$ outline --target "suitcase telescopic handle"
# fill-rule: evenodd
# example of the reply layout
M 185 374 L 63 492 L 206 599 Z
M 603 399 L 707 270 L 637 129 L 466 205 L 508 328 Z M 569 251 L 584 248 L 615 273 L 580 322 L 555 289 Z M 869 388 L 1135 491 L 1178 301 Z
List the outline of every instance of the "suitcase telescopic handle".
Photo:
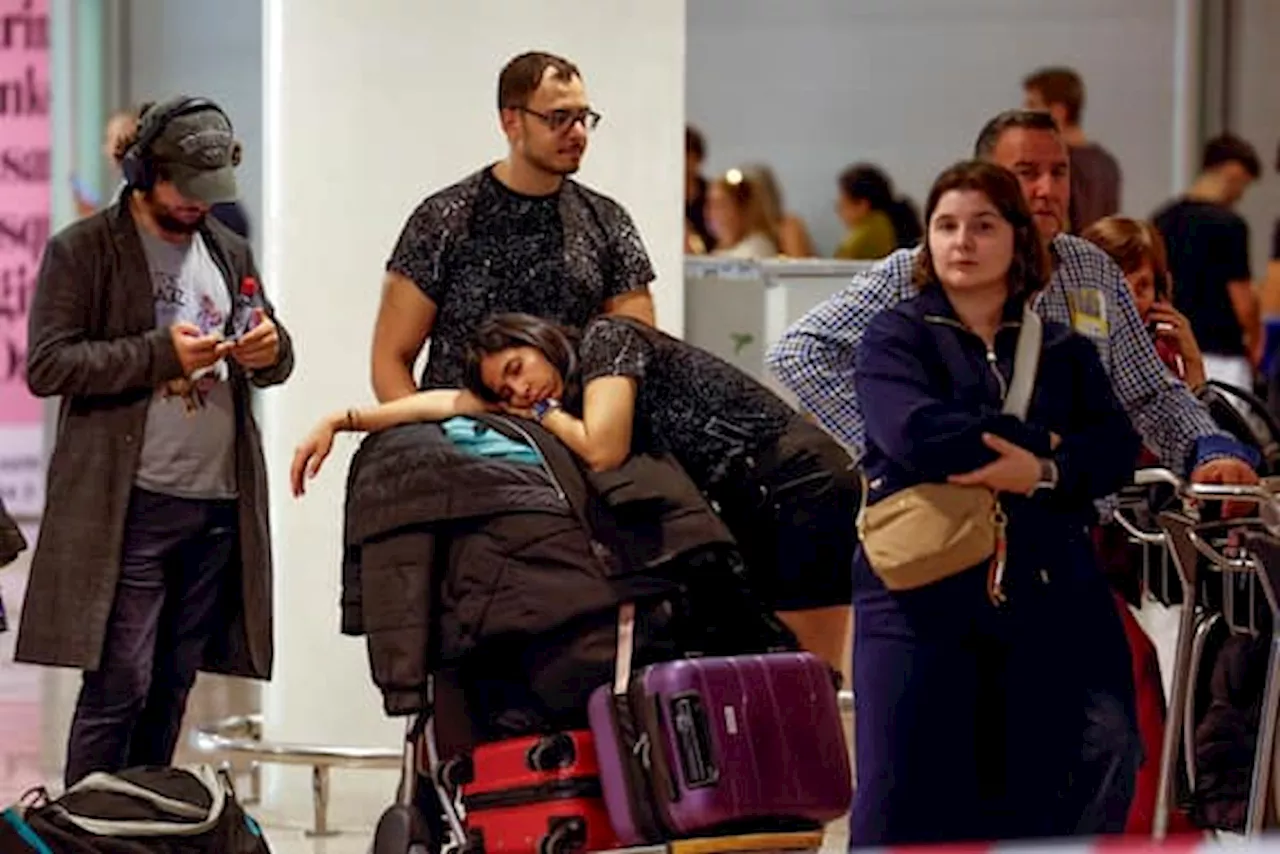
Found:
M 617 649 L 615 661 L 615 670 L 613 692 L 615 696 L 624 696 L 629 689 L 634 650 L 635 618 L 635 602 L 623 603 L 619 608 Z

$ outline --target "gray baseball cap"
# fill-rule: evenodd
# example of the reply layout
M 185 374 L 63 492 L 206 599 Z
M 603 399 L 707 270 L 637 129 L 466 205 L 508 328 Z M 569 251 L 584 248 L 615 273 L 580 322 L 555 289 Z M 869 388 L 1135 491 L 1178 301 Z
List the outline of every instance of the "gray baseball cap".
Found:
M 184 197 L 210 205 L 235 201 L 238 197 L 235 169 L 241 158 L 241 147 L 226 116 L 217 109 L 210 107 L 176 116 L 169 122 L 150 147 L 152 157 Z M 162 111 L 173 108 L 184 98 L 176 98 L 156 105 L 153 110 Z

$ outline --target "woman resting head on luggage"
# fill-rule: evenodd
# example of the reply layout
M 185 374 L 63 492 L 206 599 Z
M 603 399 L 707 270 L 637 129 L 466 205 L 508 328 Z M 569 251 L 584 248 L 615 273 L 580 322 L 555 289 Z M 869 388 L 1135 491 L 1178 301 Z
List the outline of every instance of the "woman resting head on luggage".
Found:
M 300 494 L 306 478 L 314 476 L 329 449 L 335 430 L 382 430 L 396 425 L 495 410 L 538 421 L 595 471 L 619 467 L 633 451 L 670 452 L 713 503 L 738 542 L 755 592 L 765 597 L 804 646 L 840 670 L 850 617 L 850 575 L 856 539 L 853 523 L 859 488 L 851 459 L 836 442 L 751 377 L 709 353 L 638 322 L 611 316 L 598 317 L 581 334 L 526 314 L 502 314 L 483 322 L 470 344 L 464 390 L 430 390 L 366 410 L 345 410 L 325 419 L 296 451 L 292 475 L 295 494 Z
M 863 465 L 869 492 L 854 575 L 854 677 L 857 782 L 849 844 L 861 846 L 1053 836 L 1124 823 L 1136 763 L 1132 683 L 1125 637 L 1107 585 L 1097 569 L 1087 527 L 1097 517 L 1093 502 L 1129 481 L 1140 441 L 1115 396 L 1094 345 L 1065 326 L 1023 312 L 1029 301 L 1048 282 L 1049 260 L 1015 175 L 994 164 L 968 161 L 941 174 L 927 199 L 925 247 L 917 259 L 918 295 L 875 317 L 860 345 L 856 388 L 868 427 Z M 1025 416 L 1012 404 L 1029 374 L 1015 355 L 1025 330 L 1034 345 L 1036 328 L 1042 333 L 1038 365 Z M 1121 784 L 1119 797 L 1097 806 L 1104 779 Z M 1090 751 L 1101 752 L 1112 771 L 1098 781 Z M 1089 722 L 1106 729 L 1105 738 L 1084 735 Z

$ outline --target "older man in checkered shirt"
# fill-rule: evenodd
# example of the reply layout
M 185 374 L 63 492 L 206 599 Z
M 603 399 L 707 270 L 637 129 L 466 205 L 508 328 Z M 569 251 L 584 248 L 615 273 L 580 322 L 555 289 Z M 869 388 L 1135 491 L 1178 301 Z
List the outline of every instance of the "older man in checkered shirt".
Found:
M 1034 306 L 1047 319 L 1069 324 L 1095 342 L 1118 397 L 1140 433 L 1170 469 L 1201 483 L 1256 483 L 1252 453 L 1215 426 L 1204 406 L 1161 364 L 1137 313 L 1121 270 L 1097 246 L 1063 232 L 1069 199 L 1069 170 L 1066 150 L 1049 114 L 1013 109 L 993 119 L 979 137 L 975 154 L 1011 169 L 1018 177 L 1042 235 L 1049 243 L 1055 268 L 1049 285 Z M 854 390 L 857 346 L 872 319 L 882 311 L 915 295 L 912 273 L 918 249 L 897 251 L 795 323 L 768 353 L 769 368 L 819 422 L 858 457 L 864 452 L 864 422 Z
M 988 123 L 977 141 L 976 156 L 1004 165 L 1017 175 L 1041 233 L 1050 246 L 1055 268 L 1050 283 L 1033 305 L 1047 319 L 1068 323 L 1095 342 L 1119 398 L 1137 428 L 1168 467 L 1199 482 L 1255 483 L 1252 452 L 1215 427 L 1208 413 L 1187 388 L 1166 371 L 1140 321 L 1121 270 L 1093 244 L 1063 233 L 1069 198 L 1069 167 L 1066 149 L 1049 114 L 1017 110 L 1003 113 Z M 860 277 L 842 292 L 815 308 L 791 327 L 769 353 L 770 368 L 820 422 L 859 457 L 864 450 L 865 430 L 855 391 L 856 349 L 875 315 L 916 294 L 912 273 L 918 250 L 900 250 Z M 1115 696 L 1098 686 L 1082 685 L 1089 697 L 1086 719 L 1081 721 L 1080 762 L 1059 804 L 1049 805 L 1062 832 L 1088 835 L 1123 831 L 1142 750 L 1137 738 L 1133 695 Z M 850 836 L 876 832 L 853 822 Z M 981 474 L 1008 463 L 1003 456 L 985 467 Z

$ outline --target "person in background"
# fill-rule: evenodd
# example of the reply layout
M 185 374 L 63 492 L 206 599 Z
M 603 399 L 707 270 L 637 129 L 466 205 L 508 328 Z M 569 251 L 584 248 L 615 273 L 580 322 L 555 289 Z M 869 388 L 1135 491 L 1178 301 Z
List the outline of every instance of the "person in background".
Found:
M 1024 106 L 1028 109 L 1048 112 L 1054 119 L 1069 150 L 1071 191 L 1068 215 L 1068 231 L 1079 234 L 1098 219 L 1118 213 L 1121 205 L 1122 175 L 1117 159 L 1099 144 L 1087 138 L 1080 124 L 1085 103 L 1085 87 L 1078 73 L 1068 67 L 1041 68 L 1023 79 Z
M 1254 147 L 1230 132 L 1209 140 L 1204 147 L 1201 171 L 1184 196 L 1162 207 L 1151 219 L 1164 238 L 1174 285 L 1174 305 L 1190 320 L 1195 337 L 1203 350 L 1206 376 L 1252 392 L 1254 385 L 1254 370 L 1261 358 L 1263 344 L 1259 304 L 1251 273 L 1248 224 L 1233 209 L 1260 174 L 1260 162 Z
M 803 219 L 786 211 L 780 186 L 772 169 L 765 164 L 751 164 L 742 167 L 742 172 L 760 192 L 760 199 L 766 216 L 774 226 L 777 237 L 779 255 L 792 258 L 813 257 L 816 253 L 813 243 Z
M 856 164 L 843 171 L 838 180 L 837 214 L 849 230 L 835 251 L 835 258 L 854 260 L 877 260 L 900 248 L 914 247 L 919 241 L 922 229 L 913 206 L 904 199 L 895 198 L 890 180 L 879 168 L 868 164 Z
M 1196 483 L 1254 483 L 1256 456 L 1216 426 L 1205 406 L 1160 363 L 1139 317 L 1123 273 L 1098 246 L 1063 232 L 1070 191 L 1068 155 L 1054 120 L 1042 111 L 1010 110 L 997 115 L 982 129 L 975 144 L 975 155 L 1012 169 L 1020 181 L 1054 264 L 1048 287 L 1035 299 L 1035 309 L 1048 319 L 1068 322 L 1097 345 L 1118 395 L 1136 426 L 1169 469 L 1188 474 Z M 895 252 L 789 327 L 767 355 L 769 369 L 837 439 L 859 456 L 865 440 L 863 411 L 847 394 L 858 372 L 858 343 L 873 317 L 913 294 L 912 272 L 919 249 Z
M 632 319 L 604 316 L 593 319 L 581 333 L 526 314 L 501 314 L 482 322 L 469 346 L 464 390 L 432 390 L 370 409 L 347 410 L 324 419 L 298 447 L 291 472 L 295 496 L 303 492 L 305 480 L 316 475 L 338 430 L 380 430 L 401 424 L 494 410 L 536 420 L 594 471 L 610 470 L 623 464 L 633 453 L 669 452 L 714 505 L 739 544 L 753 590 L 774 608 L 803 645 L 839 671 L 850 622 L 850 572 L 856 538 L 852 523 L 860 485 L 849 458 L 839 445 L 753 378 L 707 352 Z
M 137 111 L 128 109 L 114 111 L 105 123 L 102 153 L 110 171 L 110 176 L 113 181 L 119 183 L 121 178 L 119 171 L 119 154 L 135 132 L 137 121 Z M 91 188 L 84 186 L 78 178 L 73 180 L 72 190 L 78 217 L 90 216 L 101 207 L 99 194 Z M 117 201 L 121 192 L 117 190 Z
M 730 169 L 722 176 L 712 181 L 708 187 L 706 210 L 707 224 L 716 242 L 715 255 L 747 259 L 762 259 L 775 257 L 779 254 L 777 224 L 768 215 L 759 185 L 738 169 Z
M 1136 691 L 1139 735 L 1144 749 L 1125 831 L 1129 835 L 1149 836 L 1153 826 L 1160 769 L 1159 760 L 1166 721 L 1164 690 L 1156 648 L 1129 606 L 1141 604 L 1140 554 L 1135 552 L 1127 532 L 1114 522 L 1095 527 L 1094 540 L 1103 569 L 1109 579 L 1128 640 Z M 1158 355 L 1172 373 L 1196 391 L 1205 381 L 1203 361 L 1188 320 L 1171 306 L 1171 282 L 1164 245 L 1158 230 L 1149 222 L 1121 217 L 1107 217 L 1093 224 L 1081 235 L 1107 253 L 1124 272 L 1139 315 L 1153 338 Z M 1194 829 L 1182 809 L 1172 810 L 1170 831 L 1188 832 Z M 1157 455 L 1144 446 L 1136 463 L 1139 467 L 1159 464 Z
M 418 391 L 412 369 L 429 338 L 428 360 L 421 381 L 422 388 L 455 388 L 461 384 L 466 343 L 480 322 L 496 311 L 524 311 L 578 327 L 599 313 L 622 313 L 653 324 L 654 308 L 649 286 L 656 276 L 636 225 L 622 205 L 574 180 L 600 116 L 589 102 L 580 69 L 566 58 L 533 50 L 510 59 L 498 76 L 496 109 L 508 146 L 508 156 L 423 199 L 404 225 L 386 267 L 371 353 L 371 382 L 379 401 L 391 401 Z
M 701 173 L 706 154 L 705 140 L 701 133 L 691 125 L 687 125 L 685 132 L 685 254 L 706 254 L 715 248 L 715 240 L 708 229 L 705 219 L 705 208 L 708 183 Z
M 1081 236 L 1103 249 L 1122 270 L 1141 320 L 1153 338 L 1157 353 L 1171 372 L 1195 391 L 1205 384 L 1206 377 L 1203 356 L 1189 320 L 1172 304 L 1174 284 L 1168 268 L 1166 248 L 1160 232 L 1149 222 L 1122 217 L 1107 217 L 1091 225 Z
M 266 469 L 251 391 L 283 383 L 294 369 L 293 344 L 263 292 L 249 245 L 209 215 L 214 204 L 235 199 L 240 146 L 224 111 L 208 100 L 182 97 L 163 102 L 144 112 L 123 159 L 129 189 L 121 200 L 52 236 L 41 262 L 30 313 L 26 376 L 33 395 L 61 398 L 61 412 L 48 477 L 47 497 L 19 627 L 16 658 L 24 663 L 77 668 L 84 672 L 68 742 L 65 781 L 68 787 L 92 772 L 171 763 L 197 670 L 269 680 L 273 662 L 271 556 Z
M 1262 361 L 1260 367 L 1264 376 L 1275 380 L 1268 384 L 1274 387 L 1280 385 L 1280 376 L 1276 376 L 1280 368 L 1280 359 L 1275 358 L 1280 351 L 1280 216 L 1277 216 L 1273 229 L 1270 254 L 1266 275 L 1260 289 L 1260 305 L 1265 331 Z M 1278 145 L 1275 164 L 1276 171 L 1280 174 L 1280 147 Z M 1278 387 L 1276 396 L 1280 396 L 1280 387 Z

